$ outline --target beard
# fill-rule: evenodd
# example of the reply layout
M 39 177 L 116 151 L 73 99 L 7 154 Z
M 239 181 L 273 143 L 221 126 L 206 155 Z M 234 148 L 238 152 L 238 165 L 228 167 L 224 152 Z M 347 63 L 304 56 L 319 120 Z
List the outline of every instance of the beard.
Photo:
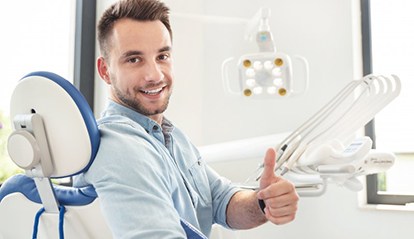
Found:
M 145 104 L 135 97 L 133 97 L 137 94 L 141 94 L 142 92 L 137 88 L 133 88 L 131 93 L 131 90 L 127 90 L 126 93 L 122 92 L 119 88 L 114 85 L 113 86 L 114 92 L 117 99 L 119 99 L 120 103 L 132 109 L 141 114 L 146 116 L 150 116 L 160 114 L 164 112 L 167 108 L 168 106 L 171 93 L 168 93 L 168 95 L 162 104 L 158 107 L 154 109 L 149 108 L 151 107 L 146 107 Z M 148 87 L 153 87 L 153 85 L 149 86 L 145 86 Z

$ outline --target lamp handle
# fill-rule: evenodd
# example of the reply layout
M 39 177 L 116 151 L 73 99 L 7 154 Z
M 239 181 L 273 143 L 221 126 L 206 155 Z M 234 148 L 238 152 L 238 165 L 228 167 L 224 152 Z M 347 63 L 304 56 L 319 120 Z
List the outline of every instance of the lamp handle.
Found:
M 234 95 L 238 95 L 238 97 L 241 93 L 241 91 L 236 91 L 231 88 L 230 83 L 229 70 L 229 66 L 232 61 L 234 61 L 234 57 L 230 57 L 223 61 L 222 66 L 222 81 L 224 90 Z
M 298 55 L 294 55 L 291 59 L 298 60 L 302 63 L 303 69 L 303 75 L 300 77 L 297 77 L 297 74 L 294 74 L 298 72 L 296 66 L 299 64 L 296 64 L 294 69 L 295 69 L 292 75 L 295 80 L 291 81 L 293 82 L 297 82 L 301 77 L 304 81 L 305 83 L 305 85 L 301 91 L 295 91 L 293 88 L 295 87 L 292 87 L 292 91 L 291 93 L 295 95 L 299 95 L 304 93 L 308 90 L 309 86 L 309 64 L 305 57 Z

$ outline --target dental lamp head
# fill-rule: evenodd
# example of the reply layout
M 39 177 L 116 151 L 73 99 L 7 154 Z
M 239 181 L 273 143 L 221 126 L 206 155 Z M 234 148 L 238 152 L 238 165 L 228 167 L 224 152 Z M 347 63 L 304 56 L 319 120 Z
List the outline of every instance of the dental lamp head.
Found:
M 244 96 L 249 97 L 253 96 L 256 97 L 262 96 L 275 97 L 283 97 L 288 96 L 291 92 L 291 88 L 292 70 L 290 57 L 284 54 L 279 53 L 267 52 L 269 53 L 251 54 L 243 55 L 239 60 L 238 66 L 239 70 L 239 76 Z
M 269 23 L 270 13 L 270 9 L 266 8 L 262 8 L 258 12 L 247 25 L 246 38 L 252 40 L 252 36 L 254 31 L 256 43 L 260 52 L 242 55 L 239 59 L 237 65 L 239 75 L 238 77 L 241 89 L 237 90 L 233 90 L 230 86 L 229 72 L 230 64 L 234 62 L 234 57 L 229 58 L 223 62 L 222 69 L 223 82 L 225 83 L 225 88 L 228 92 L 250 98 L 269 99 L 273 99 L 282 98 L 293 95 L 297 95 L 305 92 L 308 86 L 308 64 L 305 58 L 298 56 L 292 57 L 284 53 L 276 51 Z M 304 82 L 304 88 L 300 92 L 293 88 L 293 60 L 300 60 L 302 67 L 302 73 L 301 77 L 295 77 L 295 81 L 301 78 Z

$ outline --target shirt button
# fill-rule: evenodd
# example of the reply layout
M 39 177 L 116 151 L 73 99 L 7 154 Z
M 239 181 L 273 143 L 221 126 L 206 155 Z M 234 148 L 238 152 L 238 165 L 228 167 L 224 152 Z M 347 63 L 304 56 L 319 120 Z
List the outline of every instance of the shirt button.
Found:
M 156 131 L 160 128 L 156 125 L 154 125 L 153 128 L 154 131 Z

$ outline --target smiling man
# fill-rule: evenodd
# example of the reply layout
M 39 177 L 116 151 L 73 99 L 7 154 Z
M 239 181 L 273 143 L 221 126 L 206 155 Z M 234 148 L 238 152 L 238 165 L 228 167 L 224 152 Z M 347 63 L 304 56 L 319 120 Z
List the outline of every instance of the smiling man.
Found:
M 98 58 L 98 70 L 100 75 L 107 84 L 111 86 L 111 99 L 120 104 L 133 109 L 142 114 L 150 117 L 161 125 L 162 113 L 166 110 L 172 91 L 173 78 L 172 73 L 171 46 L 171 40 L 168 31 L 160 21 L 138 21 L 126 18 L 116 21 L 113 26 L 112 35 L 108 43 L 111 47 L 108 51 L 108 56 Z M 139 31 L 133 31 L 133 29 L 139 29 Z
M 98 124 L 101 135 L 101 143 L 96 158 L 87 172 L 76 178 L 75 185 L 91 184 L 96 188 L 103 210 L 104 215 L 115 238 L 187 238 L 179 220 L 184 220 L 208 236 L 214 223 L 233 229 L 245 229 L 255 227 L 269 221 L 279 225 L 292 221 L 296 215 L 298 197 L 293 185 L 289 182 L 274 175 L 275 152 L 272 148 L 268 150 L 264 159 L 265 169 L 261 179 L 259 191 L 243 190 L 235 186 L 228 180 L 220 176 L 206 164 L 196 148 L 183 133 L 162 114 L 168 106 L 173 87 L 174 80 L 172 62 L 172 34 L 169 22 L 168 9 L 162 2 L 155 0 L 125 0 L 116 3 L 105 11 L 98 25 L 98 37 L 101 54 L 97 61 L 98 73 L 108 86 L 110 94 L 109 103 Z

